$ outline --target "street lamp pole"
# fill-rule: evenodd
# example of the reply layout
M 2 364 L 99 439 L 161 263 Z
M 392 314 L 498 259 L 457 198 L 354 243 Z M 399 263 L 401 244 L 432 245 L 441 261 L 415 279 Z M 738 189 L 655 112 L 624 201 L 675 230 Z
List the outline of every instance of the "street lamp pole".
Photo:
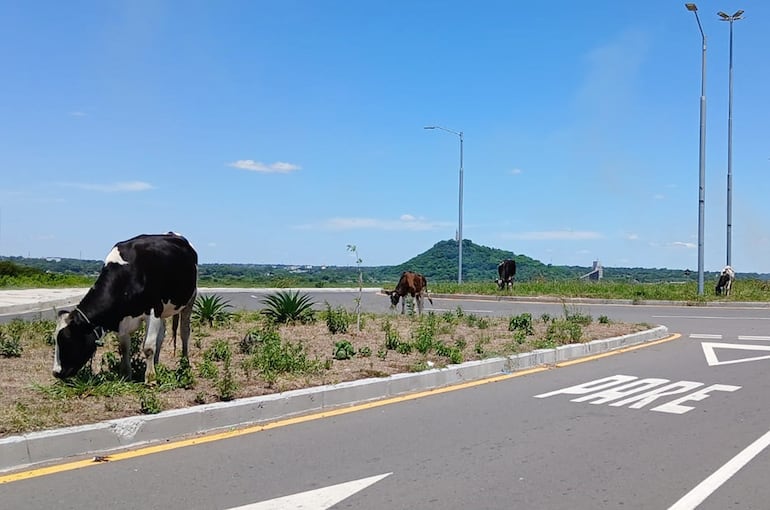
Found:
M 732 110 L 733 88 L 733 22 L 742 19 L 743 10 L 739 10 L 732 15 L 728 15 L 721 11 L 717 13 L 721 17 L 721 21 L 725 21 L 729 22 L 730 29 L 729 46 L 729 88 L 728 111 L 728 150 L 727 173 L 727 229 L 726 252 L 726 265 L 732 265 L 731 260 L 732 208 Z
M 706 127 L 705 123 L 706 109 L 706 94 L 705 90 L 706 68 L 706 37 L 698 16 L 697 7 L 694 3 L 686 3 L 685 6 L 688 10 L 694 13 L 702 39 L 702 64 L 700 110 L 699 164 L 699 184 L 698 229 L 698 295 L 704 295 L 704 224 L 705 202 L 705 141 Z
M 463 246 L 463 185 L 464 177 L 463 160 L 464 140 L 462 131 L 459 132 L 439 126 L 427 126 L 423 129 L 439 129 L 459 136 L 460 146 L 459 188 L 458 217 L 458 280 L 457 278 L 458 284 L 462 284 Z

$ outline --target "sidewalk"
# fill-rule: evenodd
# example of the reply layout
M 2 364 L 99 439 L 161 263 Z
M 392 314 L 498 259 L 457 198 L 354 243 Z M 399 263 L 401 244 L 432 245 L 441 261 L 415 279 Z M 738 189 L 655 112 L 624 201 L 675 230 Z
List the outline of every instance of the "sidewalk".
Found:
M 0 316 L 31 312 L 51 310 L 53 308 L 75 306 L 86 293 L 88 289 L 84 288 L 61 288 L 59 289 L 22 289 L 0 290 Z

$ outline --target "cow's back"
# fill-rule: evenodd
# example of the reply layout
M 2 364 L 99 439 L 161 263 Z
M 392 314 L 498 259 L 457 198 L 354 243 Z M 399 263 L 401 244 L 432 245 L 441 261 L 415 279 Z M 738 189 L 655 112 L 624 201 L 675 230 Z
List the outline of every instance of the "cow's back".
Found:
M 171 315 L 194 298 L 197 288 L 197 253 L 184 237 L 174 234 L 142 235 L 117 243 L 105 260 L 105 264 L 95 284 L 84 299 L 97 315 L 104 315 L 109 328 L 115 330 L 119 321 L 128 316 L 135 317 L 155 311 L 156 316 L 160 311 L 164 317 Z

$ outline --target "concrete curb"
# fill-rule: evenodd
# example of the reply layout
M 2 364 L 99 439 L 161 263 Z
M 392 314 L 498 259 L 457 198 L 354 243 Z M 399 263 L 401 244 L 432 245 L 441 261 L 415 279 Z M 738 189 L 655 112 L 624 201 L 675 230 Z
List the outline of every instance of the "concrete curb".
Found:
M 417 373 L 398 374 L 384 378 L 373 378 L 299 390 L 162 412 L 158 414 L 117 419 L 95 424 L 32 433 L 0 439 L 0 473 L 82 455 L 105 454 L 118 449 L 165 441 L 200 433 L 239 427 L 411 393 L 428 390 L 597 354 L 666 337 L 669 331 L 664 325 L 642 332 L 579 344 L 573 344 L 500 358 L 475 361 Z

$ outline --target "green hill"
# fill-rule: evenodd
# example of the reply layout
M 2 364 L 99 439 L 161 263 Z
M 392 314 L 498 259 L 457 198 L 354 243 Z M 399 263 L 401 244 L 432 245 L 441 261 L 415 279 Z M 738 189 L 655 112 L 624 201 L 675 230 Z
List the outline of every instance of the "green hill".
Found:
M 553 279 L 576 278 L 586 273 L 591 269 L 584 267 L 550 266 L 522 254 L 514 254 L 513 252 L 479 245 L 468 239 L 463 239 L 463 281 L 476 281 L 493 280 L 497 278 L 497 266 L 503 259 L 515 259 L 517 266 L 516 280 L 529 280 L 539 278 Z M 456 281 L 458 270 L 458 245 L 456 240 L 445 240 L 437 243 L 427 251 L 392 268 L 399 274 L 406 270 L 416 271 L 425 275 L 431 281 Z

